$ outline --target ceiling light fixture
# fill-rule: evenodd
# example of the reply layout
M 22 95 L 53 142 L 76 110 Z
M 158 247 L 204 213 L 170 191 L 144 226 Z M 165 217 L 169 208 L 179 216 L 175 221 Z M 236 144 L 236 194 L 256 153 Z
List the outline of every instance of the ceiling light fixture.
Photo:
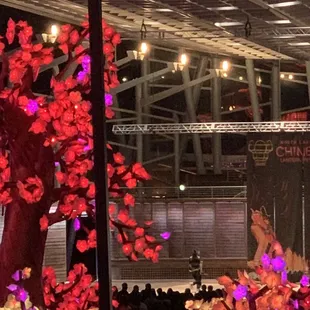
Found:
M 289 80 L 293 80 L 294 76 L 291 74 L 288 76 Z
M 283 2 L 272 4 L 267 5 L 272 8 L 277 8 L 288 7 L 297 5 L 301 4 L 301 1 L 287 1 Z
M 288 45 L 293 46 L 309 46 L 310 44 L 309 42 L 296 42 L 294 43 L 288 43 Z
M 265 21 L 269 24 L 279 24 L 277 25 L 282 24 L 290 24 L 291 22 L 290 20 L 286 20 L 282 19 L 284 20 L 277 20 L 269 21 Z
M 223 6 L 221 7 L 211 7 L 207 8 L 208 10 L 213 11 L 227 11 L 238 10 L 238 7 L 234 6 Z
M 273 36 L 273 39 L 292 39 L 296 37 L 295 35 L 281 35 L 277 36 Z
M 158 12 L 173 12 L 171 9 L 167 8 L 159 8 L 155 10 Z
M 244 25 L 240 22 L 216 22 L 214 25 L 218 27 L 226 27 L 239 26 Z
M 280 74 L 280 78 L 283 79 L 285 78 L 285 74 L 281 73 L 283 74 Z

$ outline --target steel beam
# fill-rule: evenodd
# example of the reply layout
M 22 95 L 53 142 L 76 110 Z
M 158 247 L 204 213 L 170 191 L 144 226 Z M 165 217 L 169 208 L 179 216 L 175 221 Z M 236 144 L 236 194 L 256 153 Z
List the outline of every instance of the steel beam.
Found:
M 259 109 L 259 103 L 257 90 L 255 73 L 254 68 L 254 63 L 252 59 L 246 59 L 245 62 L 246 62 L 247 74 L 249 86 L 250 97 L 251 101 L 251 105 L 253 113 L 253 118 L 254 122 L 259 122 L 261 121 L 261 117 Z
M 118 125 L 114 125 L 112 130 L 114 134 L 125 134 L 130 135 L 138 133 L 147 134 L 173 134 L 178 133 L 182 134 L 203 133 L 236 133 L 259 132 L 310 132 L 310 122 L 306 121 L 300 122 L 288 122 L 282 121 L 280 122 L 238 122 L 194 123 L 186 123 L 154 124 L 136 124 Z
M 127 51 L 127 57 L 125 57 L 121 59 L 116 61 L 115 64 L 118 67 L 120 67 L 135 59 L 134 52 L 132 51 Z
M 208 66 L 208 58 L 203 56 L 199 64 L 199 68 L 198 69 L 196 78 L 200 78 L 200 77 L 204 76 Z M 202 83 L 195 85 L 193 88 L 193 97 L 196 111 L 198 106 L 202 88 L 203 83 Z
M 164 99 L 182 91 L 183 91 L 188 88 L 190 88 L 198 84 L 200 84 L 212 78 L 214 73 L 213 72 L 209 72 L 211 73 L 207 75 L 197 79 L 193 80 L 186 84 L 179 85 L 172 88 L 156 94 L 151 96 L 147 102 L 144 102 L 143 100 L 143 105 L 149 105 Z
M 147 161 L 143 162 L 143 164 L 144 166 L 150 164 L 160 161 L 162 161 L 170 158 L 174 156 L 174 154 L 167 154 L 169 155 L 160 156 L 162 157 L 157 157 Z
M 306 61 L 306 68 L 307 80 L 308 92 L 309 104 L 310 106 L 310 61 Z
M 174 170 L 173 168 L 174 176 L 174 182 L 176 186 L 179 186 L 180 184 L 180 144 L 180 136 L 177 132 L 175 135 L 174 133 Z M 177 123 L 179 119 L 177 115 L 175 114 L 174 113 L 174 118 Z
M 197 69 L 197 73 L 195 79 L 198 79 L 204 76 L 207 69 L 208 63 L 208 58 L 204 57 L 203 57 L 198 64 Z M 195 85 L 193 88 L 193 97 L 195 108 L 195 113 L 196 113 L 199 102 L 201 92 L 203 83 L 202 83 Z M 188 137 L 187 135 L 182 137 L 181 142 L 180 156 L 181 158 L 184 153 L 186 148 L 187 148 L 189 139 L 189 135 Z M 187 122 L 189 121 L 188 114 L 185 114 L 184 119 L 183 117 L 183 122 Z
M 215 74 L 212 80 L 212 104 L 211 108 L 213 121 L 217 122 L 221 122 L 221 78 L 219 74 Z M 222 149 L 221 140 L 221 136 L 218 132 L 212 136 L 212 148 L 213 162 L 213 166 L 214 174 L 217 175 L 221 174 L 221 165 L 222 167 L 221 161 Z M 217 58 L 213 58 L 213 68 L 215 69 L 220 68 L 220 60 Z
M 279 63 L 275 63 L 272 68 L 271 84 L 272 88 L 272 119 L 273 121 L 277 121 L 281 120 L 281 100 L 280 81 L 280 72 Z
M 143 77 L 137 78 L 122 84 L 118 86 L 118 87 L 111 90 L 112 95 L 119 93 L 143 83 L 148 81 L 156 79 L 156 78 L 174 70 L 174 66 L 171 62 L 170 64 L 168 64 L 167 68 L 160 70 Z
M 141 84 L 137 84 L 135 88 L 136 109 L 137 115 L 137 119 L 138 123 L 142 123 L 142 106 L 141 102 L 142 94 L 142 89 Z M 137 157 L 137 159 L 136 157 L 137 162 L 142 163 L 143 161 L 143 137 L 141 132 L 138 132 L 136 136 L 136 137 Z
M 202 151 L 201 143 L 199 134 L 193 134 L 193 140 L 192 138 L 194 151 L 196 158 L 197 173 L 201 175 L 205 174 L 206 172 L 204 165 Z M 188 116 L 188 120 L 191 122 L 196 122 L 196 113 L 195 104 L 193 96 L 193 92 L 191 88 L 187 87 L 186 87 L 184 91 L 185 91 L 185 96 L 187 108 Z M 182 72 L 182 76 L 184 85 L 188 85 L 190 82 L 190 78 L 189 71 L 188 67 L 185 67 Z

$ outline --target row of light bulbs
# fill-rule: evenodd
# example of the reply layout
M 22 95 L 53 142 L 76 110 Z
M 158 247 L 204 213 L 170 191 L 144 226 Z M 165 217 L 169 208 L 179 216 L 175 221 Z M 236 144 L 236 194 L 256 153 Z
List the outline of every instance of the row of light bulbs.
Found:
M 52 25 L 49 34 L 43 33 L 42 36 L 44 42 L 48 42 L 53 43 L 55 42 L 59 33 L 59 27 L 56 25 Z M 141 42 L 139 52 L 138 52 L 140 61 L 141 60 L 143 60 L 145 56 L 149 53 L 150 49 L 149 44 L 146 42 Z M 179 56 L 178 66 L 181 71 L 188 63 L 189 61 L 189 58 L 187 54 L 183 53 Z M 228 73 L 227 73 L 230 69 L 231 68 L 231 64 L 228 60 L 224 60 L 221 64 L 221 68 L 223 72 L 223 77 L 228 77 Z M 290 74 L 286 77 L 290 80 L 294 80 L 294 76 L 291 74 Z M 280 76 L 281 80 L 286 78 L 285 74 L 281 73 Z M 261 84 L 261 77 L 258 77 L 258 84 Z M 240 76 L 239 75 L 239 80 L 242 81 L 244 77 Z M 123 82 L 127 81 L 127 77 L 123 77 Z

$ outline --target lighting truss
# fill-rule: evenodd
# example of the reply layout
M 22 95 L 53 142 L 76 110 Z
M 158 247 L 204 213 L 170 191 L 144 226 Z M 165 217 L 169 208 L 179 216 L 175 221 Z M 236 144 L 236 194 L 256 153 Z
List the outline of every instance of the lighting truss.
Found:
M 180 123 L 158 124 L 136 124 L 114 125 L 112 129 L 113 133 L 117 135 L 144 134 L 173 134 L 177 133 L 181 134 L 206 133 L 236 133 L 259 132 L 310 132 L 310 122 L 305 121 L 303 122 L 231 122 L 233 123 L 225 122 L 203 123 Z

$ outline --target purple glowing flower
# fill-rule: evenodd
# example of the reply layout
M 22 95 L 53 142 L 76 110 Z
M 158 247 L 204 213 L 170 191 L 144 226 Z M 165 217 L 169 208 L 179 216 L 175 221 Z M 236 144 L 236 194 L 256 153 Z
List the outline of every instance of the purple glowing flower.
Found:
M 18 288 L 19 287 L 15 284 L 10 284 L 12 285 L 7 286 L 7 289 L 12 292 L 16 291 Z
M 273 271 L 277 272 L 281 272 L 285 269 L 286 265 L 286 264 L 283 258 L 279 256 L 271 260 L 271 264 L 272 264 Z
M 285 285 L 287 283 L 288 279 L 287 271 L 283 270 L 285 271 L 282 271 L 281 276 L 281 281 L 282 285 Z
M 171 234 L 171 232 L 165 232 L 159 235 L 165 240 L 168 240 L 170 238 Z
M 91 150 L 91 147 L 88 145 L 86 145 L 83 149 L 84 152 L 87 152 Z
M 303 275 L 300 281 L 300 284 L 304 287 L 309 286 L 309 277 L 305 275 Z
M 26 107 L 28 111 L 32 113 L 33 115 L 37 110 L 38 112 L 39 106 L 38 104 L 37 101 L 30 99 L 28 102 L 27 107 Z
M 74 225 L 74 230 L 77 231 L 81 228 L 80 220 L 77 218 L 74 220 L 73 227 Z
M 17 283 L 20 279 L 21 274 L 20 270 L 17 270 L 12 276 L 12 277 Z
M 242 299 L 246 297 L 248 292 L 248 287 L 244 285 L 238 285 L 236 289 L 233 293 L 233 296 L 237 301 Z
M 14 295 L 16 300 L 19 301 L 25 302 L 27 300 L 28 296 L 28 292 L 24 289 L 20 287 L 19 286 L 17 290 L 13 292 L 13 296 Z
M 271 260 L 267 254 L 265 253 L 261 258 L 261 262 L 263 266 L 265 269 L 269 268 L 270 264 L 271 264 Z
M 25 302 L 27 300 L 28 296 L 28 292 L 23 288 L 15 284 L 12 284 L 7 287 L 12 293 L 15 297 L 16 301 L 20 301 Z
M 91 59 L 89 55 L 85 55 L 83 58 L 82 62 L 82 66 L 83 70 L 84 71 L 88 72 L 90 69 L 90 65 Z
M 109 107 L 109 106 L 113 105 L 113 96 L 110 94 L 105 94 L 105 106 Z
M 82 82 L 84 79 L 87 73 L 85 71 L 82 71 L 78 72 L 77 78 L 78 82 Z

